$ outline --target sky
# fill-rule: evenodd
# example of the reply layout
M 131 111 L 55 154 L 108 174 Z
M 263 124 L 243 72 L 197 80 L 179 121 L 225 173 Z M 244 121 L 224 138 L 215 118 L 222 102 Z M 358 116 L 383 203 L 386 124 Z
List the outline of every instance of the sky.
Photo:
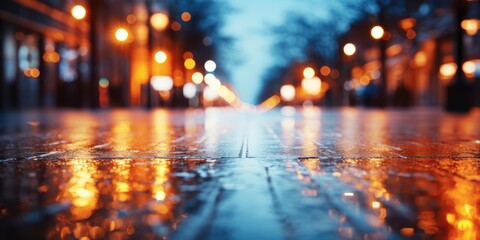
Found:
M 230 5 L 234 10 L 226 16 L 226 22 L 223 31 L 226 35 L 232 36 L 236 39 L 235 46 L 236 51 L 239 55 L 240 61 L 233 64 L 229 67 L 229 74 L 230 80 L 242 101 L 254 104 L 262 85 L 262 76 L 265 70 L 274 63 L 274 59 L 272 55 L 271 48 L 274 40 L 269 32 L 271 26 L 278 25 L 282 23 L 285 17 L 286 13 L 293 11 L 301 11 L 305 12 L 312 11 L 312 1 L 284 0 L 230 0 Z M 316 15 L 323 8 L 317 8 Z

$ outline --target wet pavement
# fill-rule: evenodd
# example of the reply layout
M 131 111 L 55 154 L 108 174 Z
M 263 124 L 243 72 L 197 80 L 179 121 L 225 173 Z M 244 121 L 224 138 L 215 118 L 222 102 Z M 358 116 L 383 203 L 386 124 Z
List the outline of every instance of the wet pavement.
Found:
M 432 109 L 419 109 L 400 111 L 388 111 L 346 108 L 333 110 L 283 108 L 262 114 L 240 113 L 230 109 L 144 111 L 140 110 L 58 111 L 36 111 L 1 113 L 0 134 L 0 239 L 290 239 L 480 239 L 480 108 L 467 115 L 455 115 Z

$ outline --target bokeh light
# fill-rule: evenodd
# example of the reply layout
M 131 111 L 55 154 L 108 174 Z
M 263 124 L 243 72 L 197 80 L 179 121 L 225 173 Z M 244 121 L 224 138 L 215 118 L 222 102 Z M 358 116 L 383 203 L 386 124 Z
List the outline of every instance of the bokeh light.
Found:
M 379 39 L 383 37 L 384 33 L 384 29 L 380 26 L 376 25 L 378 26 L 374 26 L 371 30 L 371 36 L 375 39 Z
M 217 91 L 212 89 L 212 88 L 208 86 L 204 88 L 203 93 L 203 99 L 208 101 L 212 101 L 215 100 L 218 96 Z
M 151 26 L 156 30 L 160 31 L 163 30 L 167 27 L 169 23 L 169 19 L 168 15 L 162 12 L 158 12 L 158 13 L 153 14 L 150 19 Z
M 416 20 L 413 18 L 405 18 L 400 21 L 400 27 L 406 31 L 413 28 L 416 24 Z
M 283 85 L 280 90 L 280 94 L 282 99 L 285 101 L 290 101 L 294 100 L 295 96 L 295 87 L 292 85 Z
M 472 61 L 467 61 L 463 63 L 462 68 L 463 72 L 468 76 L 466 77 L 473 77 L 476 71 L 476 64 Z
M 440 66 L 439 72 L 441 76 L 444 79 L 448 79 L 452 78 L 455 74 L 457 70 L 457 65 L 454 63 L 445 63 Z
M 38 68 L 27 68 L 24 70 L 24 74 L 26 77 L 37 78 L 40 76 L 40 72 Z
M 171 26 L 172 30 L 176 31 L 180 31 L 182 26 L 181 25 L 179 22 L 175 21 L 176 22 L 173 22 Z
M 323 66 L 320 68 L 320 72 L 322 76 L 328 76 L 331 72 L 331 68 L 327 66 Z
M 212 84 L 210 83 L 213 82 L 215 78 L 216 79 L 215 75 L 211 73 L 209 73 L 205 75 L 204 80 L 207 85 L 208 85 Z
M 414 39 L 416 36 L 416 32 L 413 30 L 411 29 L 407 31 L 406 35 L 408 39 Z
M 195 97 L 197 88 L 195 84 L 191 83 L 186 83 L 183 87 L 183 94 L 185 98 L 190 99 L 194 97 Z
M 211 72 L 215 71 L 216 67 L 216 63 L 213 60 L 209 60 L 205 62 L 204 67 L 207 72 Z
M 116 39 L 121 42 L 123 42 L 127 40 L 129 35 L 127 30 L 123 28 L 120 28 L 116 30 L 115 35 Z
M 168 91 L 172 89 L 173 87 L 173 81 L 172 77 L 168 76 L 152 76 L 151 80 L 151 84 L 155 91 Z
M 468 35 L 473 36 L 476 34 L 477 34 L 478 30 L 480 27 L 480 20 L 474 19 L 466 19 L 462 21 L 461 24 L 462 29 L 464 29 Z
M 209 87 L 210 87 L 214 90 L 218 90 L 221 85 L 221 83 L 219 79 L 214 77 L 215 78 L 208 78 L 208 82 L 206 77 L 205 81 Z
M 191 14 L 188 12 L 183 12 L 181 15 L 181 19 L 185 22 L 187 22 L 191 20 Z
M 421 51 L 420 51 L 416 53 L 414 57 L 414 61 L 416 66 L 419 67 L 425 66 L 427 62 L 427 54 L 425 52 Z
M 127 23 L 132 24 L 133 24 L 137 21 L 137 17 L 133 14 L 128 14 L 126 19 L 127 21 Z
M 99 86 L 102 88 L 107 88 L 109 85 L 109 80 L 106 78 L 101 78 L 99 81 Z
M 315 72 L 313 68 L 309 67 L 308 67 L 304 69 L 303 72 L 303 76 L 306 78 L 313 78 L 315 76 Z
M 202 83 L 203 79 L 203 74 L 199 72 L 196 72 L 192 74 L 192 80 L 195 84 L 199 84 Z
M 306 78 L 302 80 L 302 86 L 304 90 L 307 94 L 313 95 L 317 95 L 320 94 L 321 90 L 321 82 L 320 78 L 316 77 L 312 78 Z
M 50 63 L 58 63 L 60 60 L 60 55 L 56 52 L 51 50 L 47 50 L 42 57 L 45 62 Z
M 343 49 L 344 53 L 344 54 L 348 56 L 352 56 L 354 53 L 355 55 L 356 49 L 355 45 L 351 43 L 347 43 L 347 45 L 346 43 Z
M 184 63 L 185 68 L 190 70 L 194 68 L 196 66 L 196 62 L 193 60 L 195 59 L 189 58 L 185 60 Z
M 185 53 L 184 51 L 183 57 L 184 59 L 193 58 L 194 56 L 192 52 L 188 51 L 186 51 Z
M 163 51 L 157 51 L 154 56 L 156 62 L 158 63 L 162 63 L 166 62 L 167 58 L 167 56 L 165 52 Z
M 83 6 L 79 5 L 75 5 L 71 10 L 71 14 L 74 18 L 78 20 L 82 20 L 86 15 L 86 10 Z

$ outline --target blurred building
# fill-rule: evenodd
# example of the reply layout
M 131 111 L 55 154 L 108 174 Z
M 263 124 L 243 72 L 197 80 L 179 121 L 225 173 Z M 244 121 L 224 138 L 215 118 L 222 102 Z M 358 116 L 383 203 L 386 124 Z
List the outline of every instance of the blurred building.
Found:
M 188 0 L 56 0 L 5 0 L 0 3 L 1 61 L 0 79 L 2 108 L 69 107 L 154 106 L 185 107 L 201 100 L 201 93 L 204 83 L 188 86 L 189 92 L 195 89 L 194 94 L 187 94 L 190 98 L 185 98 L 184 85 L 192 82 L 193 73 L 200 72 L 205 75 L 204 63 L 219 56 L 219 45 L 229 39 L 219 34 L 222 9 L 215 0 L 192 1 Z M 225 76 L 220 63 L 215 72 L 217 77 Z M 163 80 L 154 84 L 153 78 Z
M 78 21 L 70 15 L 70 10 L 73 6 L 71 1 L 59 1 L 51 0 L 45 1 L 9 0 L 0 2 L 1 57 L 2 61 L 0 79 L 1 87 L 1 107 L 19 107 L 23 108 L 45 106 L 56 106 L 60 102 L 70 106 L 82 106 L 86 100 L 83 96 L 87 82 L 88 69 L 87 65 L 89 48 L 88 41 L 88 33 L 89 27 L 86 22 Z
M 479 87 L 480 69 L 480 36 L 478 32 L 480 24 L 480 4 L 476 2 L 469 2 L 468 9 L 462 13 L 456 13 L 452 1 L 426 2 L 407 10 L 408 15 L 401 16 L 385 16 L 385 33 L 381 40 L 374 40 L 370 34 L 371 28 L 379 21 L 366 18 L 355 23 L 343 37 L 342 44 L 353 42 L 358 49 L 355 55 L 341 57 L 344 67 L 345 90 L 350 92 L 350 104 L 372 105 L 376 104 L 382 80 L 385 76 L 386 100 L 390 106 L 444 106 L 446 99 L 446 90 L 448 85 L 455 81 L 457 69 L 461 71 L 467 83 L 471 85 L 477 106 L 480 106 L 480 91 Z M 457 67 L 457 52 L 456 37 L 458 28 L 455 14 L 461 14 L 462 22 L 463 62 Z M 381 51 L 385 52 L 385 60 L 382 61 Z

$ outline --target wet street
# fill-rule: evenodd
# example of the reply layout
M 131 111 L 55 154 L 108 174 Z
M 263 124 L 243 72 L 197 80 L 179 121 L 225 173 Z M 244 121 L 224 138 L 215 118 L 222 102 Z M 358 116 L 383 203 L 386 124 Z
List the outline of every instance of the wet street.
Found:
M 52 111 L 33 111 L 1 113 L 0 129 L 0 239 L 270 239 L 480 239 L 480 108 L 467 115 L 455 115 L 432 109 L 397 110 L 284 108 L 261 114 L 242 113 L 229 109 L 210 109 L 204 110 L 144 110 Z

